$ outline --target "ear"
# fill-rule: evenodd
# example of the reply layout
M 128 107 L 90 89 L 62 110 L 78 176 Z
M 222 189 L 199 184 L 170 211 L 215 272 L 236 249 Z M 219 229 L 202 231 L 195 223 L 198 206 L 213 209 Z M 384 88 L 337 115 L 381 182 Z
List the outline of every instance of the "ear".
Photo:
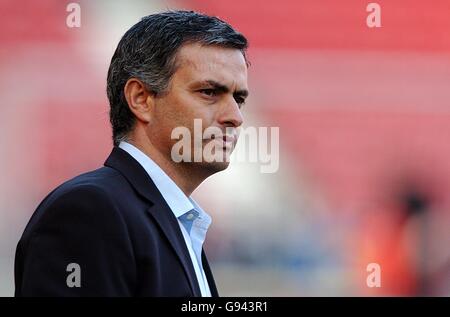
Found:
M 148 91 L 144 84 L 136 78 L 130 78 L 126 83 L 124 89 L 124 94 L 128 104 L 129 108 L 133 113 L 136 117 L 136 119 L 145 123 L 149 123 L 152 117 L 152 113 L 154 109 L 154 94 Z

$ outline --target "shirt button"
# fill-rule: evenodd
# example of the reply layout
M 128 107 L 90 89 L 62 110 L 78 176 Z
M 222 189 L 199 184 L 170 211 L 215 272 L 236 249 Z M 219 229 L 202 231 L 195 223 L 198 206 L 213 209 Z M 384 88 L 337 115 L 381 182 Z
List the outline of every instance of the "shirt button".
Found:
M 187 219 L 190 220 L 192 220 L 194 217 L 195 216 L 191 213 L 187 215 Z

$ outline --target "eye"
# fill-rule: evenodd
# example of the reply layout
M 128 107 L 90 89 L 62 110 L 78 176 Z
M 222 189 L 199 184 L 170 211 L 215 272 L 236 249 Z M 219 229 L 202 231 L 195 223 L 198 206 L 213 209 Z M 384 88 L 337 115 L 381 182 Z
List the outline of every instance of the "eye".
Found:
M 239 108 L 243 106 L 245 103 L 245 98 L 241 97 L 235 97 L 235 100 L 236 102 L 239 106 Z
M 207 96 L 212 97 L 216 95 L 217 93 L 215 89 L 210 89 L 211 88 L 207 89 L 203 89 L 199 90 L 200 93 Z

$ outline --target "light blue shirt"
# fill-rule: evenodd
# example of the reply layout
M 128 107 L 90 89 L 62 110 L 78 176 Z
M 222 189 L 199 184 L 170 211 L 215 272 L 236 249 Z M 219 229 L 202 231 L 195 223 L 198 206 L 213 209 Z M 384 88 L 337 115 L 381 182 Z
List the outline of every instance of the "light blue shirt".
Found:
M 137 148 L 129 143 L 123 141 L 119 143 L 119 147 L 131 155 L 146 171 L 153 181 L 173 213 L 177 219 L 192 261 L 201 293 L 203 297 L 210 297 L 211 295 L 207 279 L 203 267 L 201 257 L 202 247 L 206 237 L 207 230 L 211 223 L 211 218 L 191 197 L 187 197 L 175 183 L 152 159 Z

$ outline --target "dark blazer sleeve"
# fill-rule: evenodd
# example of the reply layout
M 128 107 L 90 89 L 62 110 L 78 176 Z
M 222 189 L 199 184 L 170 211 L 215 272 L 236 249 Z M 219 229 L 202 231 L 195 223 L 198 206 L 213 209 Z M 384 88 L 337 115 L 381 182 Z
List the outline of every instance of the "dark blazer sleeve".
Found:
M 16 253 L 16 296 L 132 296 L 134 291 L 136 275 L 136 268 L 132 247 L 124 220 L 118 212 L 111 198 L 102 188 L 94 185 L 79 185 L 62 193 L 49 198 L 40 206 L 36 212 L 37 219 L 33 219 L 26 229 L 18 245 Z M 79 265 L 80 286 L 69 287 L 67 279 L 74 281 L 74 269 L 67 270 L 70 263 Z

